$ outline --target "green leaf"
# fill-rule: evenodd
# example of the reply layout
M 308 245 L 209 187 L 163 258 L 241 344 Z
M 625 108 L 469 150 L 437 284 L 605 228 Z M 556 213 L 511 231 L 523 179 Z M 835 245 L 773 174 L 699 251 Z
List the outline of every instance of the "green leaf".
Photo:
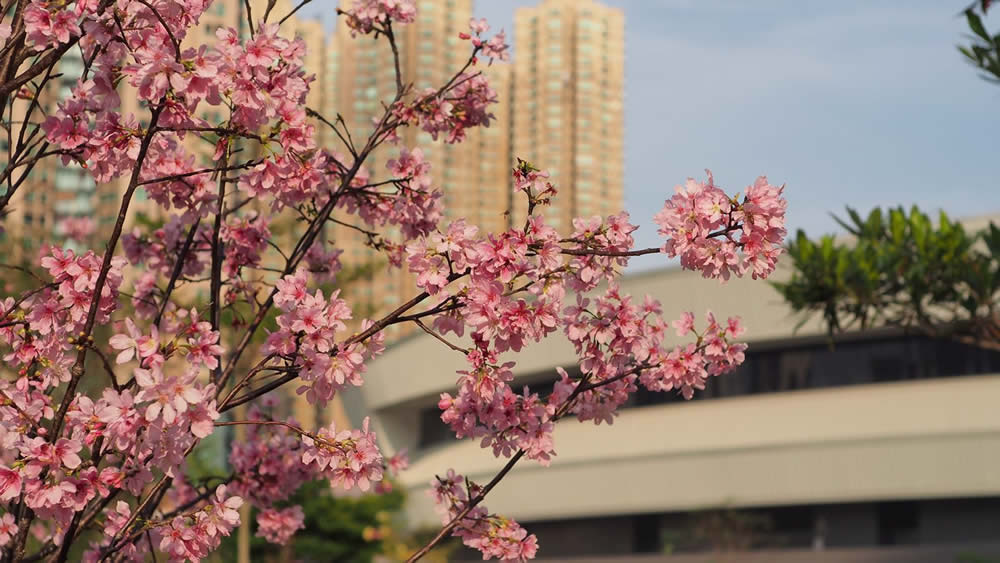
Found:
M 855 236 L 860 236 L 861 232 L 860 227 L 864 224 L 857 212 L 851 208 L 847 207 L 846 210 L 854 224 L 855 225 L 851 225 L 832 213 L 830 214 L 834 221 L 836 222 L 849 233 Z
M 904 212 L 900 209 L 892 209 L 890 212 L 890 227 L 893 241 L 898 245 L 904 241 L 906 222 Z
M 986 30 L 982 23 L 982 21 L 978 14 L 976 14 L 972 9 L 966 11 L 966 15 L 970 29 L 978 36 L 988 41 L 992 39 Z
M 882 212 L 880 208 L 876 207 L 870 213 L 865 226 L 868 236 L 877 237 L 882 233 Z

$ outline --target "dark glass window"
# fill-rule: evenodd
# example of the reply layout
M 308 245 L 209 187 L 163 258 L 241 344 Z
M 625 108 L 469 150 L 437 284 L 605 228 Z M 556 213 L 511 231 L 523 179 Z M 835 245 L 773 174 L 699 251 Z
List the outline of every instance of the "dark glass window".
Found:
M 745 362 L 734 372 L 709 379 L 704 390 L 694 394 L 696 400 L 841 386 L 992 373 L 1000 373 L 1000 352 L 954 341 L 913 335 L 896 335 L 839 341 L 832 345 L 825 341 L 781 346 L 751 345 L 747 352 Z M 454 435 L 440 420 L 440 412 L 435 406 L 421 411 L 420 447 L 424 447 L 452 439 Z M 685 401 L 675 392 L 650 392 L 641 387 L 629 399 L 624 408 L 658 405 Z M 554 381 L 554 373 L 525 378 L 531 390 L 544 398 L 551 392 Z M 570 376 L 579 376 L 578 366 L 567 367 Z M 525 383 L 519 380 L 514 386 L 517 393 Z
M 896 502 L 884 502 L 876 504 L 877 524 L 877 537 L 879 545 L 904 545 L 918 543 L 919 521 L 919 503 L 911 501 L 898 501 Z

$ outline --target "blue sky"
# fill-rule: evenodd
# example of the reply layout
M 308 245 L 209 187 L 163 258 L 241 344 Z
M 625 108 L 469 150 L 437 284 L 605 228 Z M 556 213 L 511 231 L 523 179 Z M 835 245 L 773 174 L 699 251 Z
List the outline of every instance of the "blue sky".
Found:
M 689 176 L 703 177 L 705 167 L 713 170 L 717 184 L 731 192 L 741 190 L 761 173 L 776 183 L 787 183 L 789 226 L 816 235 L 838 230 L 829 213 L 843 211 L 845 205 L 866 210 L 874 206 L 918 205 L 926 210 L 942 209 L 958 217 L 1000 212 L 1000 87 L 981 80 L 955 49 L 967 30 L 963 19 L 957 17 L 967 0 L 851 1 L 828 2 L 795 0 L 725 1 L 681 0 L 604 0 L 626 11 L 626 207 L 640 226 L 636 241 L 643 247 L 660 244 L 650 219 L 676 185 Z M 537 4 L 536 0 L 479 0 L 475 12 L 511 33 L 514 7 Z M 333 0 L 314 1 L 307 13 L 332 13 Z M 990 30 L 1000 29 L 1000 16 L 987 19 Z

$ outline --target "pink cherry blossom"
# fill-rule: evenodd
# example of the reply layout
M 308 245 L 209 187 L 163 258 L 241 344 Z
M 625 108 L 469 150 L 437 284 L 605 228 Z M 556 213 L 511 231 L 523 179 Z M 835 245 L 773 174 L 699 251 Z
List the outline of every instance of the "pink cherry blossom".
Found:
M 4 466 L 0 464 L 0 501 L 8 501 L 15 498 L 20 494 L 23 482 L 21 474 L 17 471 Z
M 527 533 L 515 520 L 488 513 L 487 508 L 480 504 L 467 512 L 453 529 L 452 535 L 461 538 L 465 546 L 481 551 L 484 560 L 494 558 L 510 561 L 525 561 L 534 558 L 538 549 L 536 536 Z M 449 469 L 446 477 L 436 477 L 431 483 L 430 492 L 441 515 L 442 522 L 447 524 L 459 516 L 471 500 L 467 489 L 474 497 L 483 489 L 474 483 L 467 486 L 467 480 L 461 475 Z
M 304 528 L 304 514 L 301 507 L 296 505 L 282 510 L 266 509 L 257 514 L 257 536 L 265 538 L 269 542 L 280 545 L 286 544 L 293 534 L 298 530 Z
M 13 513 L 7 513 L 0 516 L 0 547 L 6 546 L 12 537 L 16 534 L 18 527 L 15 521 Z
M 781 196 L 783 188 L 770 185 L 762 175 L 748 188 L 742 202 L 728 197 L 714 182 L 711 172 L 707 171 L 708 179 L 705 184 L 689 178 L 685 186 L 678 186 L 675 194 L 653 220 L 660 226 L 659 233 L 669 238 L 662 250 L 670 256 L 680 256 L 682 265 L 686 268 L 700 270 L 704 276 L 726 280 L 731 275 L 741 276 L 749 269 L 753 278 L 766 278 L 774 269 L 777 257 L 782 251 L 780 242 L 785 235 L 784 217 L 787 204 Z
M 361 33 L 367 33 L 388 22 L 409 23 L 415 20 L 416 9 L 414 0 L 354 0 L 352 9 L 348 14 L 351 28 Z

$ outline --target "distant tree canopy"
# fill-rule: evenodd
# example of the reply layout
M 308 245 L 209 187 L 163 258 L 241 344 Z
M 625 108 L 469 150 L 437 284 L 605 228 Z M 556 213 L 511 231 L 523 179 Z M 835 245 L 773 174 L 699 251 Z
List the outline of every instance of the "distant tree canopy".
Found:
M 977 0 L 964 11 L 971 33 L 971 44 L 959 46 L 961 53 L 975 66 L 981 71 L 984 79 L 996 83 L 1000 83 L 1000 33 L 992 35 L 988 32 L 982 20 L 993 4 L 993 0 Z
M 950 338 L 1000 350 L 1000 229 L 993 222 L 979 232 L 970 232 L 942 212 L 935 226 L 929 216 L 915 207 L 908 212 L 901 207 L 884 211 L 877 207 L 864 218 L 853 209 L 847 208 L 848 220 L 835 218 L 854 240 L 838 239 L 829 235 L 813 240 L 800 230 L 788 246 L 788 261 L 795 270 L 788 282 L 771 282 L 795 311 L 821 315 L 830 333 L 881 326 L 899 327 L 939 338 Z

